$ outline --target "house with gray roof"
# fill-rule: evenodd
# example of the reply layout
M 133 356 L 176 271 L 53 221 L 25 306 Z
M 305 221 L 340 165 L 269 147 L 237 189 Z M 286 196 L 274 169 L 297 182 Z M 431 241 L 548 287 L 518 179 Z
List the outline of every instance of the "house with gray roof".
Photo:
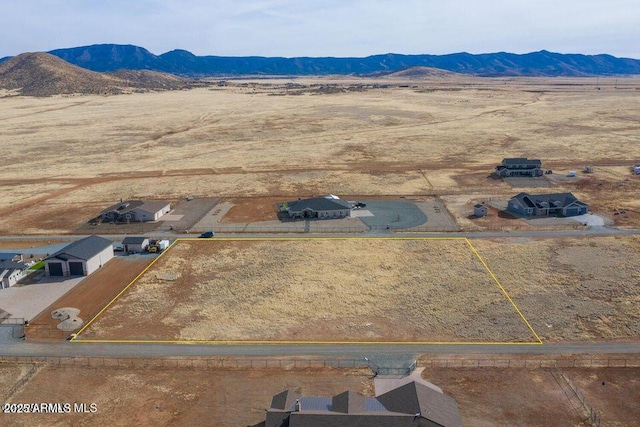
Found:
M 530 194 L 522 192 L 510 199 L 508 203 L 507 210 L 525 217 L 556 216 L 574 216 L 586 214 L 589 210 L 589 205 L 579 200 L 571 193 Z
M 62 249 L 46 258 L 45 259 L 45 271 L 47 276 L 61 277 L 66 276 L 88 276 L 112 259 L 114 255 L 113 245 L 110 240 L 94 235 L 93 235 L 71 243 Z
M 543 176 L 544 172 L 542 168 L 541 160 L 537 159 L 519 158 L 503 158 L 501 165 L 496 166 L 495 173 L 500 177 L 538 177 Z
M 350 390 L 332 397 L 302 397 L 289 389 L 273 397 L 271 405 L 267 412 L 265 427 L 411 427 L 461 427 L 462 422 L 455 400 L 433 388 L 419 382 L 412 381 L 389 391 L 376 397 L 365 397 Z
M 16 261 L 8 260 L 2 260 L 0 263 L 0 289 L 4 289 L 13 286 L 26 276 L 28 267 L 25 263 Z
M 290 218 L 297 219 L 327 219 L 346 218 L 351 216 L 351 205 L 343 200 L 333 197 L 320 197 L 305 199 L 301 199 L 284 203 L 280 207 L 280 211 L 287 213 Z
M 163 201 L 144 201 L 140 200 L 122 201 L 105 209 L 100 214 L 101 220 L 107 222 L 139 222 L 156 221 L 171 210 L 171 206 L 169 202 Z

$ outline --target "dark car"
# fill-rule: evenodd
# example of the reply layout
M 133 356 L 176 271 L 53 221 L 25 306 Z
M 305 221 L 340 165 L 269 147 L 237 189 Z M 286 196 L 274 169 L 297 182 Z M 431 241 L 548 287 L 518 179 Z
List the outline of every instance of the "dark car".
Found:
M 211 238 L 213 237 L 215 233 L 212 231 L 207 231 L 203 233 L 198 237 L 201 238 Z

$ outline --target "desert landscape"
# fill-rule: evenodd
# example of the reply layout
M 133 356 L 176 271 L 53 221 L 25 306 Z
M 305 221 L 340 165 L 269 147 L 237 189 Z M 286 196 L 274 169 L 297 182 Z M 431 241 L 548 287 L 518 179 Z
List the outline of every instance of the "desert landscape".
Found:
M 135 91 L 117 96 L 72 94 L 33 98 L 4 93 L 0 101 L 4 165 L 0 173 L 0 235 L 25 235 L 24 241 L 0 242 L 2 248 L 28 248 L 49 242 L 49 236 L 99 234 L 164 234 L 186 237 L 207 229 L 232 233 L 353 233 L 372 232 L 364 225 L 323 222 L 293 222 L 279 229 L 275 204 L 296 198 L 337 194 L 348 200 L 405 201 L 416 204 L 433 222 L 436 212 L 449 221 L 446 232 L 569 230 L 586 232 L 581 236 L 469 238 L 473 247 L 503 287 L 505 294 L 465 240 L 304 239 L 228 240 L 179 241 L 68 345 L 91 345 L 90 340 L 246 341 L 451 342 L 539 344 L 636 343 L 640 330 L 638 274 L 640 242 L 636 236 L 591 236 L 581 223 L 538 224 L 507 216 L 498 208 L 518 192 L 573 192 L 610 225 L 631 231 L 640 225 L 639 177 L 632 174 L 632 165 L 639 163 L 640 78 L 482 78 L 445 73 L 370 77 L 311 77 L 212 79 L 199 87 L 180 91 Z M 309 394 L 330 394 L 350 389 L 371 395 L 371 371 L 323 369 L 208 370 L 119 367 L 74 367 L 3 364 L 0 369 L 8 384 L 28 380 L 18 388 L 7 387 L 7 400 L 91 400 L 99 403 L 99 414 L 68 419 L 68 424 L 93 425 L 113 416 L 116 403 L 135 408 L 122 424 L 190 425 L 206 418 L 219 425 L 259 425 L 272 395 L 289 386 Z M 587 425 L 586 417 L 551 370 L 485 368 L 431 369 L 424 374 L 458 401 L 464 422 L 470 425 L 518 424 L 545 425 L 560 420 L 569 425 Z M 638 413 L 623 397 L 637 394 L 637 368 L 577 368 L 566 372 L 592 402 L 607 425 L 629 425 Z M 184 227 L 174 229 L 171 222 L 124 226 L 94 225 L 98 212 L 122 199 L 168 200 L 179 214 L 190 215 Z M 70 307 L 77 300 L 90 314 L 100 311 L 146 263 L 138 260 L 119 273 L 107 269 L 59 302 Z M 543 178 L 545 188 L 518 186 L 490 175 L 504 157 L 538 157 L 553 174 Z M 10 416 L 14 425 L 46 424 L 60 419 L 50 415 L 29 418 Z M 489 207 L 485 218 L 471 216 L 477 202 Z M 413 232 L 433 232 L 427 225 L 398 231 L 406 238 Z M 77 383 L 90 384 L 91 394 L 79 398 Z M 102 279 L 110 286 L 92 293 Z M 45 312 L 40 323 L 52 328 Z M 114 400 L 115 389 L 129 391 Z M 249 389 L 246 402 L 234 403 Z M 43 384 L 66 384 L 47 390 Z M 565 177 L 570 170 L 579 171 L 574 178 Z
M 86 329 L 81 332 L 79 340 L 96 340 L 251 341 L 404 342 L 538 342 L 536 337 L 508 300 L 464 239 L 442 240 L 436 239 L 418 240 L 410 239 L 353 239 L 180 241 Z
M 65 414 L 63 423 L 59 414 L 3 414 L 4 421 L 16 426 L 47 425 L 54 423 L 83 426 L 100 424 L 154 426 L 190 426 L 196 424 L 208 424 L 223 427 L 260 426 L 273 396 L 287 389 L 309 396 L 328 396 L 350 390 L 369 396 L 374 396 L 374 382 L 369 369 L 308 368 L 292 367 L 263 369 L 246 367 L 239 369 L 214 367 L 221 361 L 210 360 L 212 367 L 180 367 L 177 361 L 166 361 L 166 366 L 135 367 L 106 359 L 105 366 L 71 366 L 8 364 L 0 364 L 0 377 L 13 381 L 27 377 L 25 383 L 11 394 L 12 402 L 78 402 L 97 405 L 94 413 Z M 640 380 L 637 368 L 452 368 L 425 368 L 421 377 L 442 387 L 444 392 L 457 400 L 464 425 L 480 426 L 511 425 L 543 426 L 556 425 L 588 426 L 582 405 L 562 381 L 561 374 L 569 379 L 597 410 L 604 426 L 632 426 L 637 418 L 637 407 L 629 397 L 640 393 Z
M 286 198 L 329 194 L 417 196 L 436 195 L 447 199 L 461 225 L 471 226 L 464 213 L 479 198 L 508 198 L 528 188 L 517 188 L 488 177 L 502 158 L 512 156 L 537 157 L 558 175 L 590 165 L 594 173 L 580 175 L 574 180 L 550 182 L 553 191 L 572 191 L 591 205 L 592 210 L 626 226 L 640 225 L 639 200 L 627 195 L 638 191 L 640 180 L 629 171 L 640 158 L 637 142 L 640 79 L 599 79 L 598 88 L 592 79 L 477 78 L 452 74 L 447 76 L 358 78 L 338 77 L 244 80 L 230 80 L 221 85 L 182 91 L 137 93 L 115 96 L 4 97 L 0 101 L 4 166 L 0 174 L 0 231 L 16 233 L 69 233 L 120 198 L 150 198 L 176 200 L 189 196 Z M 297 89 L 288 89 L 293 81 Z

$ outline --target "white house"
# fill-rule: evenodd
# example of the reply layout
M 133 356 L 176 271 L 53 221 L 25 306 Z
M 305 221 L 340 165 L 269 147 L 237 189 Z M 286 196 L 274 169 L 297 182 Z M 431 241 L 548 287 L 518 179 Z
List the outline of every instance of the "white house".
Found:
M 149 245 L 149 241 L 147 237 L 128 236 L 121 242 L 124 247 L 124 252 L 129 253 L 142 253 Z
M 8 288 L 14 285 L 27 275 L 27 269 L 28 267 L 25 263 L 8 260 L 3 260 L 5 261 L 0 261 L 0 289 Z
M 94 235 L 74 242 L 45 259 L 45 271 L 47 276 L 88 276 L 112 259 L 114 255 L 112 242 L 104 238 Z

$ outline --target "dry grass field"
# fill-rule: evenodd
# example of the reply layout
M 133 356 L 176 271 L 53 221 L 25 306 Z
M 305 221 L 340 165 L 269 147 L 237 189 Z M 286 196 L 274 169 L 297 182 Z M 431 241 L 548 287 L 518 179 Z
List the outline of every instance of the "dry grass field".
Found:
M 182 241 L 175 245 L 124 294 L 81 334 L 81 339 L 196 340 L 389 341 L 482 342 L 532 342 L 536 339 L 464 240 L 313 239 L 304 240 L 212 241 Z
M 2 414 L 3 425 L 16 426 L 94 426 L 98 425 L 177 426 L 212 425 L 222 427 L 259 426 L 274 395 L 286 389 L 292 389 L 306 396 L 331 396 L 349 389 L 370 397 L 375 393 L 370 371 L 363 369 L 308 368 L 276 369 L 218 369 L 171 367 L 135 368 L 112 366 L 65 366 L 39 365 L 30 379 L 11 396 L 2 393 L 3 401 L 18 403 L 43 402 L 68 402 L 95 403 L 98 412 L 85 414 Z M 576 398 L 564 394 L 564 390 L 553 378 L 559 374 L 548 369 L 500 368 L 428 368 L 422 376 L 456 399 L 464 425 L 475 426 L 520 425 L 545 427 L 551 425 L 589 426 Z M 632 397 L 640 394 L 640 368 L 570 368 L 563 371 L 579 388 L 601 417 L 603 426 L 634 426 L 640 414 L 638 405 Z M 33 365 L 1 364 L 2 388 L 8 389 L 23 375 L 32 370 Z
M 636 340 L 640 333 L 640 237 L 611 237 L 592 239 L 538 239 L 480 240 L 474 241 L 474 245 L 539 335 L 543 341 L 577 341 Z
M 640 188 L 640 180 L 630 175 L 629 168 L 640 159 L 637 136 L 640 125 L 640 78 L 600 81 L 600 91 L 592 79 L 499 79 L 459 77 L 431 78 L 400 81 L 387 79 L 319 78 L 293 79 L 303 88 L 294 90 L 286 89 L 287 80 L 228 81 L 226 86 L 209 89 L 110 96 L 61 96 L 45 98 L 0 98 L 0 118 L 3 167 L 0 176 L 0 232 L 46 233 L 70 231 L 116 199 L 137 197 L 178 199 L 187 195 L 239 197 L 249 195 L 289 197 L 314 194 L 411 195 L 461 195 L 472 199 L 475 194 L 512 195 L 515 189 L 486 177 L 504 156 L 538 157 L 558 174 L 592 164 L 595 173 L 579 184 L 563 183 L 556 189 L 573 191 L 603 213 L 611 215 L 616 208 L 640 211 L 634 192 Z M 625 225 L 640 225 L 640 214 L 620 220 Z M 59 219 L 45 224 L 46 217 Z

